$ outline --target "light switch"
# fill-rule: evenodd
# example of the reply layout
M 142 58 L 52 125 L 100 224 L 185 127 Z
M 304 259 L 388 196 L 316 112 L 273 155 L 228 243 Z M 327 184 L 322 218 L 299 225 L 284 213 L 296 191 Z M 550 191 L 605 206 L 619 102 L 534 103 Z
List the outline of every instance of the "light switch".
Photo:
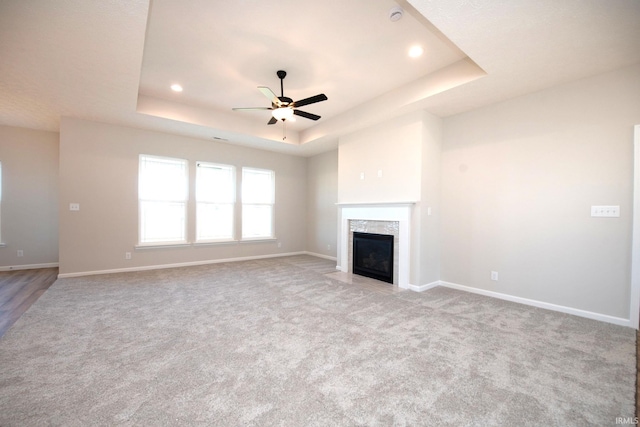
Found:
M 80 206 L 79 203 L 70 203 L 69 208 L 70 211 L 78 211 L 80 210 Z
M 591 217 L 620 217 L 620 206 L 591 206 Z

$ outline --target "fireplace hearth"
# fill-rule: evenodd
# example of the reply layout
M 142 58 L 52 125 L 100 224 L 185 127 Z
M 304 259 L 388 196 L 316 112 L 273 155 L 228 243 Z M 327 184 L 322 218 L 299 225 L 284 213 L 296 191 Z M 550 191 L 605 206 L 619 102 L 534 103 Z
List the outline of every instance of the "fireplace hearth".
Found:
M 390 235 L 370 233 L 353 232 L 353 264 L 352 269 L 353 273 L 383 281 L 393 284 L 394 248 L 394 236 Z

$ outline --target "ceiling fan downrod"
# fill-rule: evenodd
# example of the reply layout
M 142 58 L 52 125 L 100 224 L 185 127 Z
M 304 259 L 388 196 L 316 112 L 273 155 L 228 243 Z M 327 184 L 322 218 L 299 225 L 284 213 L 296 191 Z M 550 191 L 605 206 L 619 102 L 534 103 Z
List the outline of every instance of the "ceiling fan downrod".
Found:
M 281 87 L 281 98 L 284 98 L 283 83 L 283 81 L 287 74 L 286 71 L 282 70 L 278 70 L 277 73 L 278 78 L 279 76 Z

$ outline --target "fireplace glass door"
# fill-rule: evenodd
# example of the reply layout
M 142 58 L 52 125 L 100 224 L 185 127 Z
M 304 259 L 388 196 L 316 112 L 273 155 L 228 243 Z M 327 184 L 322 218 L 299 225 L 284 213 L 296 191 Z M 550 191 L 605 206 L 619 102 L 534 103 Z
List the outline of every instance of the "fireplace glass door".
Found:
M 394 235 L 388 235 L 368 233 L 353 232 L 353 273 L 383 281 L 393 284 L 394 244 Z

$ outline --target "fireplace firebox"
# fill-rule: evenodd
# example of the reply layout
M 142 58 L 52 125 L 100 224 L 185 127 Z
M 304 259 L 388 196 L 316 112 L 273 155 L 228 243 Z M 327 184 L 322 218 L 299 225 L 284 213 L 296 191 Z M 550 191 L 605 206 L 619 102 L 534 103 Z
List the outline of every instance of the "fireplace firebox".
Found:
M 383 281 L 393 284 L 394 246 L 394 235 L 389 235 L 357 232 L 353 232 L 353 273 Z

